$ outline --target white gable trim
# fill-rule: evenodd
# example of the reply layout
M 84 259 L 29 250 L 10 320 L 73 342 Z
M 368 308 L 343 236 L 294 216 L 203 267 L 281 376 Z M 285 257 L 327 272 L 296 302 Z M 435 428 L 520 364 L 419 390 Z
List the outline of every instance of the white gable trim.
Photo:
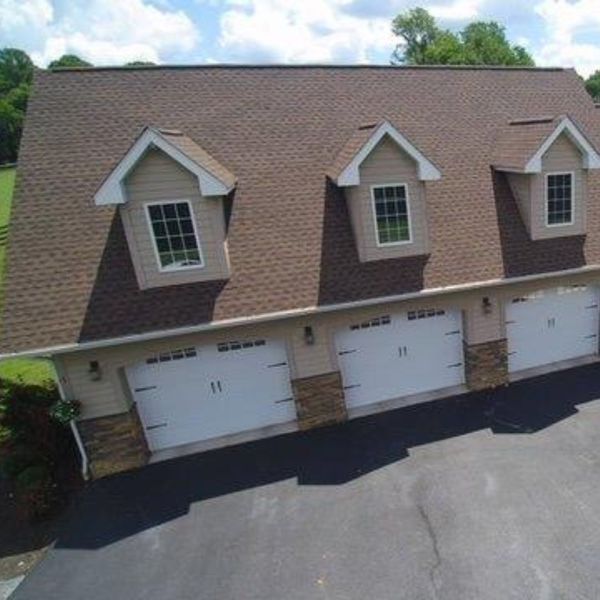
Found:
M 574 144 L 576 145 L 583 155 L 583 168 L 588 169 L 600 169 L 600 156 L 596 150 L 590 143 L 575 124 L 568 117 L 564 117 L 556 128 L 544 142 L 533 156 L 527 163 L 524 170 L 525 173 L 540 173 L 542 170 L 542 158 L 551 146 L 562 133 L 566 133 Z
M 385 135 L 389 135 L 403 150 L 417 162 L 418 168 L 418 176 L 420 180 L 437 180 L 441 178 L 441 173 L 432 162 L 427 159 L 421 152 L 387 121 L 385 121 L 376 129 L 372 135 L 337 178 L 336 184 L 342 187 L 360 185 L 360 176 L 359 167 Z
M 126 177 L 150 147 L 154 147 L 161 150 L 197 177 L 200 191 L 203 196 L 218 196 L 227 195 L 233 187 L 227 185 L 215 176 L 192 160 L 178 148 L 172 144 L 155 129 L 147 128 L 106 179 L 95 195 L 95 205 L 124 204 L 127 200 L 123 182 Z

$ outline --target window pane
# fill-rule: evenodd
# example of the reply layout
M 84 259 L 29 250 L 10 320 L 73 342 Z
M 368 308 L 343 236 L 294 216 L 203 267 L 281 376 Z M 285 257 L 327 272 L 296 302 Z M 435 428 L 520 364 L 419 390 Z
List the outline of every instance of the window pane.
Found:
M 193 227 L 191 211 L 187 202 L 174 203 L 148 206 L 148 212 L 151 222 L 151 232 L 154 237 L 159 258 L 159 262 L 162 268 L 172 268 L 201 265 L 200 254 L 198 247 L 198 242 Z
M 177 237 L 173 237 L 170 239 L 171 245 L 173 250 L 182 250 L 183 248 L 183 238 L 179 236 L 175 236 Z
M 572 220 L 572 178 L 571 174 L 557 174 L 547 176 L 547 221 L 548 225 L 569 224 Z
M 154 206 L 150 206 L 149 209 L 149 213 L 152 221 L 159 220 L 163 219 L 162 218 L 162 212 L 161 207 L 160 205 L 156 205 Z
M 169 241 L 167 238 L 157 238 L 156 240 L 157 248 L 159 252 L 166 252 L 170 250 Z
M 166 222 L 168 232 L 170 236 L 179 235 L 180 233 L 179 224 L 177 220 L 172 220 Z
M 176 209 L 174 204 L 164 204 L 166 205 L 162 205 L 164 213 L 166 219 L 175 219 L 177 215 L 176 214 Z
M 408 218 L 408 210 L 406 186 L 387 186 L 383 188 L 375 188 L 374 192 L 375 212 L 377 224 L 378 241 L 381 244 L 404 242 L 410 240 L 410 230 Z M 382 194 L 377 194 L 377 190 L 383 190 Z
M 190 216 L 190 214 L 189 207 L 187 203 L 179 203 L 177 206 L 177 213 L 180 218 L 186 218 Z
M 185 236 L 184 241 L 185 248 L 189 249 L 193 249 L 197 248 L 197 246 L 195 236 L 191 235 L 193 236 Z

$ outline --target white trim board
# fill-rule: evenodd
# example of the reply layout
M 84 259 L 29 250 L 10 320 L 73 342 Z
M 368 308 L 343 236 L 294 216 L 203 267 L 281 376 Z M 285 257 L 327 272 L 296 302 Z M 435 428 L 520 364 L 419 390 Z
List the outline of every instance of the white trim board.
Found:
M 569 117 L 564 117 L 555 129 L 546 139 L 530 160 L 525 164 L 524 173 L 540 173 L 542 170 L 542 158 L 551 146 L 562 133 L 566 133 L 571 140 L 578 148 L 581 152 L 583 156 L 583 165 L 585 169 L 600 169 L 600 155 Z
M 371 136 L 337 178 L 336 184 L 341 187 L 360 185 L 360 174 L 359 167 L 369 155 L 384 136 L 387 135 L 412 158 L 417 162 L 419 179 L 425 181 L 441 179 L 441 173 L 434 164 L 430 161 L 405 137 L 387 121 L 383 121 L 375 130 Z
M 226 195 L 233 189 L 190 158 L 161 134 L 157 129 L 147 128 L 131 147 L 126 154 L 108 176 L 95 194 L 95 204 L 100 205 L 124 204 L 127 200 L 126 194 L 123 183 L 126 177 L 148 150 L 153 147 L 160 149 L 186 169 L 197 177 L 201 195 L 209 197 Z
M 583 274 L 600 274 L 600 263 L 583 267 L 539 274 L 516 277 L 508 279 L 501 278 L 426 289 L 419 291 L 350 302 L 293 309 L 251 316 L 244 316 L 170 329 L 153 331 L 140 334 L 132 334 L 114 338 L 44 347 L 20 352 L 0 354 L 0 360 L 18 357 L 47 356 L 108 347 L 188 334 L 222 329 L 232 327 L 314 315 L 356 308 L 366 307 L 414 299 L 426 298 L 448 293 L 471 291 L 493 287 L 502 287 L 523 282 L 540 281 L 551 278 Z

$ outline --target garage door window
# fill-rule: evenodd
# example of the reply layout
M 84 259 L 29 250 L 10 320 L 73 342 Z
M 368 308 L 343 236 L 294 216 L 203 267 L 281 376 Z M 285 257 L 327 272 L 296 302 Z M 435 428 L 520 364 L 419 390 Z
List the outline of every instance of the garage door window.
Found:
M 378 245 L 382 246 L 409 243 L 411 240 L 409 202 L 407 186 L 403 184 L 394 184 L 396 185 L 378 186 L 372 186 L 372 199 Z
M 189 358 L 193 358 L 197 356 L 197 350 L 191 346 L 190 348 L 178 349 L 167 351 L 154 356 L 148 358 L 146 361 L 147 364 L 154 364 L 160 362 L 167 362 Z
M 546 216 L 547 214 L 547 226 L 568 225 L 573 223 L 573 173 L 555 173 L 553 174 L 548 174 L 546 179 L 547 207 Z
M 384 325 L 388 325 L 392 322 L 389 315 L 384 316 L 378 317 L 364 322 L 350 325 L 350 330 L 355 331 L 355 330 L 372 328 L 373 327 L 378 327 Z

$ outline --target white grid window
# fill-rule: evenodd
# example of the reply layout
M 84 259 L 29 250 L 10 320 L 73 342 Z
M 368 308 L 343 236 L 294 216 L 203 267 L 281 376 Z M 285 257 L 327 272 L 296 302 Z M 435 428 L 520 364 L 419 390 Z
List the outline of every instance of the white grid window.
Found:
M 547 175 L 547 225 L 554 225 L 569 224 L 573 222 L 573 177 L 571 173 L 562 173 L 560 174 L 551 174 Z
M 227 352 L 232 351 L 241 350 L 254 347 L 265 346 L 266 342 L 263 338 L 258 340 L 238 341 L 225 342 L 217 344 L 217 348 L 218 352 Z
M 350 330 L 356 330 L 382 326 L 391 324 L 391 319 L 389 315 L 378 317 L 361 323 L 355 324 L 350 325 Z
M 445 311 L 441 309 L 431 308 L 429 309 L 423 309 L 415 311 L 408 311 L 407 316 L 408 320 L 413 320 L 429 318 L 445 315 Z
M 151 357 L 146 360 L 146 364 L 154 364 L 160 362 L 167 362 L 184 359 L 185 358 L 192 358 L 197 356 L 197 352 L 195 348 L 191 347 L 189 348 L 179 349 L 167 351 Z
M 410 241 L 410 231 L 408 199 L 407 187 L 405 185 L 375 186 L 372 191 L 378 243 L 381 245 L 402 243 Z
M 202 266 L 200 247 L 193 220 L 190 203 L 186 201 L 169 203 L 151 204 L 147 206 L 149 221 L 161 270 L 172 270 Z

